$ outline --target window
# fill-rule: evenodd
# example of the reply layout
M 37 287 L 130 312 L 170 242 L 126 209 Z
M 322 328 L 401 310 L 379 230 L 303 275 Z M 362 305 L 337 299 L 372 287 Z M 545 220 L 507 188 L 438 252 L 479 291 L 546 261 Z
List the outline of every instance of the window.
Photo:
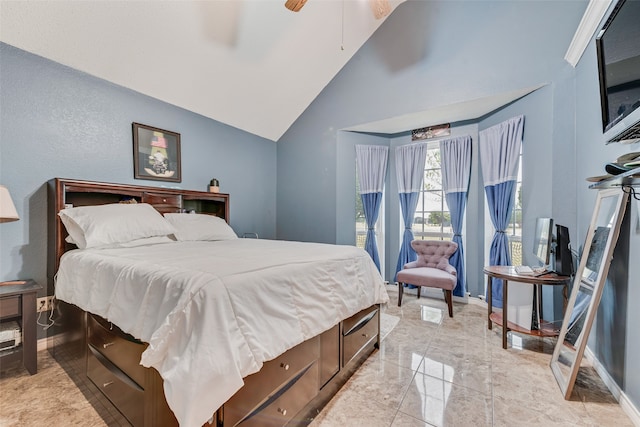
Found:
M 514 208 L 506 232 L 506 234 L 509 240 L 512 261 L 512 265 L 522 265 L 523 260 L 522 247 L 522 215 L 523 211 L 522 202 L 522 147 L 519 156 L 517 182 L 516 180 L 515 199 Z
M 425 165 L 423 187 L 420 193 L 413 223 L 412 230 L 416 239 L 429 240 L 451 240 L 453 236 L 451 225 L 451 217 L 446 202 L 442 184 L 441 161 L 439 143 L 437 141 L 430 145 L 427 154 Z
M 366 237 L 367 228 L 363 205 L 361 197 L 360 192 L 359 178 L 357 172 L 355 178 L 356 182 L 355 205 L 355 218 L 356 240 L 356 246 L 364 249 Z

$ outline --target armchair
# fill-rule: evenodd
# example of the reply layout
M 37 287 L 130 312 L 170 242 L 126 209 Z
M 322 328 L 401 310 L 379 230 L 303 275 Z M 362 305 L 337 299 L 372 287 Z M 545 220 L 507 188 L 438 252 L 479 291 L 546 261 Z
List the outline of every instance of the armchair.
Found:
M 448 307 L 449 316 L 453 318 L 452 301 L 452 290 L 455 288 L 457 280 L 457 271 L 449 262 L 449 258 L 455 253 L 458 247 L 456 243 L 447 241 L 413 240 L 410 244 L 418 256 L 417 260 L 404 265 L 403 269 L 397 274 L 397 279 L 399 288 L 398 299 L 398 306 L 401 306 L 405 284 L 409 284 L 418 286 L 417 293 L 420 299 L 421 286 L 439 288 L 443 290 Z

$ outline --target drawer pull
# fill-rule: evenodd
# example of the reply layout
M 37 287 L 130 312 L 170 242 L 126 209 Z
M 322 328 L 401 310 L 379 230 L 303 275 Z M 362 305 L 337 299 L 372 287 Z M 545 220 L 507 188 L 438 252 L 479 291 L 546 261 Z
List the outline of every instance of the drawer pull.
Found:
M 367 338 L 368 338 L 368 334 L 364 333 L 363 332 L 362 337 Z
M 289 364 L 281 363 L 280 366 L 286 371 L 288 371 L 290 367 L 290 365 Z
M 107 342 L 109 343 L 104 343 L 103 345 L 103 349 L 106 349 L 112 345 L 116 344 L 113 342 Z
M 108 381 L 110 382 L 103 383 L 103 388 L 105 388 L 113 384 L 115 382 L 111 381 Z
M 284 416 L 286 416 L 287 412 L 287 410 L 285 409 L 279 408 L 276 410 Z
M 162 200 L 165 204 L 167 200 L 163 198 Z

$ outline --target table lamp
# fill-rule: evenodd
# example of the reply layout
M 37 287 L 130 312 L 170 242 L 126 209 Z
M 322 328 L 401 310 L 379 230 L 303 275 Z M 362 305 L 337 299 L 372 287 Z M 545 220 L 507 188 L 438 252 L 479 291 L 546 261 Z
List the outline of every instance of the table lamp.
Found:
M 4 186 L 0 184 L 0 223 L 15 221 L 20 220 L 16 210 L 8 189 Z

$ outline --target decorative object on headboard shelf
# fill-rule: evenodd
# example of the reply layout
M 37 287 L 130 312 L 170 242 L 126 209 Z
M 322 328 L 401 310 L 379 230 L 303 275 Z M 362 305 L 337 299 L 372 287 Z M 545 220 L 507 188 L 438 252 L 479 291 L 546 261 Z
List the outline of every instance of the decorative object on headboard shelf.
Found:
M 217 179 L 213 178 L 210 182 L 209 187 L 209 192 L 214 193 L 219 193 L 219 182 Z
M 162 181 L 181 182 L 180 134 L 173 132 L 137 123 L 132 123 L 133 131 L 134 153 L 134 178 L 139 179 L 158 180 Z
M 8 189 L 4 186 L 0 184 L 0 222 L 7 222 L 16 221 L 20 219 L 17 213 L 16 209 L 12 200 Z

